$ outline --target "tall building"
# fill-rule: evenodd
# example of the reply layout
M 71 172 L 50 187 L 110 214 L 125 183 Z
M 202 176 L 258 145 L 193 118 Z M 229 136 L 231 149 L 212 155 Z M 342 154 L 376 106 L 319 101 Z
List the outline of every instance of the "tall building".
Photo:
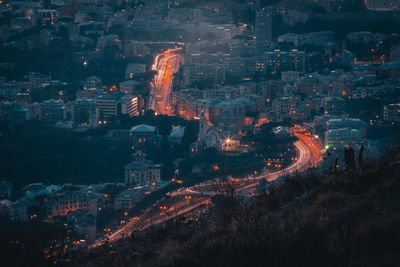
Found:
M 272 49 L 272 10 L 270 9 L 264 9 L 256 11 L 255 25 L 256 45 L 256 53 L 258 57 L 263 57 L 265 52 L 271 51 Z

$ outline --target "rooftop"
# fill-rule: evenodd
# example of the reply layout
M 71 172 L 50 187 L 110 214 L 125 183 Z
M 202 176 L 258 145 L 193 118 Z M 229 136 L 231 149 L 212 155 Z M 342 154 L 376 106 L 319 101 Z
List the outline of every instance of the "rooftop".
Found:
M 137 125 L 131 128 L 130 133 L 155 133 L 156 127 L 144 124 L 139 124 L 141 125 Z

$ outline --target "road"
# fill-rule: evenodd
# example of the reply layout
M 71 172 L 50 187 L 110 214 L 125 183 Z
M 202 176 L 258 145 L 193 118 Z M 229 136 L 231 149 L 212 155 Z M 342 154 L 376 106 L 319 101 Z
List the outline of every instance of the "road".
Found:
M 149 209 L 144 212 L 141 218 L 134 217 L 126 224 L 115 232 L 109 234 L 105 239 L 98 240 L 88 248 L 95 248 L 107 242 L 113 242 L 126 237 L 130 236 L 133 232 L 143 230 L 153 225 L 165 222 L 175 217 L 192 212 L 195 212 L 198 208 L 211 203 L 211 196 L 221 193 L 217 190 L 212 190 L 206 189 L 214 185 L 218 188 L 219 183 L 214 181 L 174 191 L 169 194 L 172 197 L 183 198 L 176 203 L 162 209 L 156 211 Z M 262 179 L 273 181 L 280 177 L 304 171 L 317 164 L 320 160 L 319 149 L 305 136 L 300 134 L 294 133 L 299 139 L 295 144 L 297 151 L 297 160 L 286 168 L 282 170 L 271 172 L 266 170 L 257 176 L 241 179 L 236 179 L 233 187 L 238 194 L 248 194 L 250 190 L 256 187 Z M 185 198 L 190 197 L 190 200 Z
M 162 53 L 156 55 L 154 62 L 152 66 L 152 70 L 158 71 L 152 83 L 152 87 L 150 95 L 149 100 L 148 108 L 154 110 L 158 114 L 172 115 L 172 109 L 169 103 L 170 103 L 169 98 L 172 91 L 172 86 L 173 74 L 177 72 L 182 61 L 181 55 L 178 52 L 182 49 L 179 48 L 175 49 L 171 49 Z

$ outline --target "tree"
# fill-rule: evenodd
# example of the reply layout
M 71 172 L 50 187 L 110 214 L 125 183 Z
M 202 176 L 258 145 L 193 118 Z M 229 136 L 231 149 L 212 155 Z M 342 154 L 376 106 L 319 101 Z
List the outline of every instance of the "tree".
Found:
M 355 166 L 355 160 L 354 149 L 352 148 L 345 148 L 344 153 L 345 151 L 345 164 L 347 168 L 354 168 Z
M 363 156 L 364 146 L 362 145 L 359 152 L 358 158 L 359 168 L 361 168 L 363 163 Z

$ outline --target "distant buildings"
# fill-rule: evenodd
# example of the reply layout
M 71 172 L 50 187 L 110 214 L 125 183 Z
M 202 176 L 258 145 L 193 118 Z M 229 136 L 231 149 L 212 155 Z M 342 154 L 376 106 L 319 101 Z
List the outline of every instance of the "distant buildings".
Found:
M 366 5 L 367 9 L 373 10 L 380 11 L 397 10 L 400 9 L 400 1 L 398 0 L 365 0 Z
M 305 72 L 305 53 L 301 51 L 294 50 L 286 52 L 287 51 L 279 51 L 278 50 L 271 52 L 265 52 L 265 60 L 264 67 L 267 72 L 273 74 L 281 73 L 287 71 Z
M 399 44 L 392 46 L 392 47 L 390 51 L 390 58 L 392 62 L 400 62 L 400 44 Z
M 383 119 L 388 122 L 400 122 L 400 104 L 390 104 L 388 105 L 384 105 L 383 110 Z
M 51 99 L 45 101 L 41 103 L 40 110 L 40 120 L 50 123 L 55 123 L 61 120 L 64 120 L 65 116 L 65 106 L 63 102 L 64 101 Z
M 8 199 L 11 198 L 13 188 L 14 188 L 12 184 L 4 180 L 0 182 L 0 200 L 4 199 Z

